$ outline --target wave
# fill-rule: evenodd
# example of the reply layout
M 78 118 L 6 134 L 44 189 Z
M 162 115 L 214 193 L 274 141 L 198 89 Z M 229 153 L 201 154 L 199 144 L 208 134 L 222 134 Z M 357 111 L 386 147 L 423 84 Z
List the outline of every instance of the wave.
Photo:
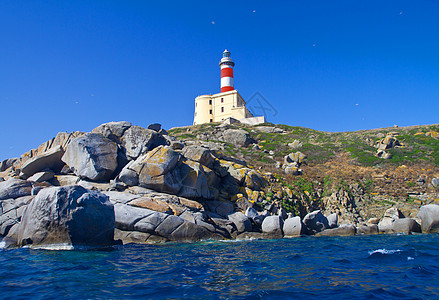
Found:
M 404 250 L 398 250 L 400 249 L 394 250 L 389 250 L 382 248 L 384 249 L 379 249 L 371 251 L 369 251 L 369 255 L 371 256 L 378 253 L 380 254 L 389 255 L 401 252 Z
M 376 260 L 381 261 L 392 261 L 396 260 L 401 261 L 412 261 L 425 257 L 423 256 L 428 256 L 421 252 L 414 249 L 403 250 L 399 249 L 388 249 L 382 248 L 384 249 L 379 249 L 367 252 L 369 253 L 368 259 Z

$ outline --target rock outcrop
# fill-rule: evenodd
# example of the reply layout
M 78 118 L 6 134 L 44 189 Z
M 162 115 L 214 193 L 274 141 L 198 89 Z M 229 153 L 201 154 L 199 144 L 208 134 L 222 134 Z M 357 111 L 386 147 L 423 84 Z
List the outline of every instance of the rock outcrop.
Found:
M 378 224 L 379 230 L 382 232 L 391 232 L 393 227 L 393 223 L 397 220 L 404 217 L 398 209 L 393 207 L 388 209 L 381 220 Z
M 117 145 L 113 142 L 102 135 L 98 133 L 89 133 L 72 140 L 67 147 L 62 159 L 76 175 L 82 178 L 86 178 L 93 181 L 105 181 L 111 179 L 112 176 L 117 167 Z
M 240 129 L 227 129 L 229 130 L 225 130 L 223 135 L 224 137 L 225 142 L 231 143 L 231 144 L 239 146 L 247 146 L 253 142 L 248 132 L 245 131 Z
M 36 173 L 44 170 L 49 169 L 55 172 L 59 172 L 64 165 L 63 161 L 61 159 L 64 154 L 64 151 L 61 145 L 57 145 L 59 146 L 54 147 L 47 151 L 37 155 L 31 158 L 24 163 L 21 168 L 21 174 L 26 178 L 30 177 Z
M 139 156 L 160 145 L 166 145 L 167 143 L 166 139 L 155 131 L 150 129 L 146 129 L 139 126 L 131 126 L 126 130 L 121 138 L 121 144 L 123 148 L 128 159 L 133 160 L 137 159 Z
M 220 236 L 215 231 L 215 226 L 207 226 L 211 231 L 204 227 L 188 221 L 180 217 L 154 211 L 147 209 L 132 206 L 120 203 L 115 203 L 116 228 L 122 232 L 118 234 L 124 242 L 129 242 L 129 236 L 130 232 L 141 232 L 144 240 L 143 243 L 147 243 L 153 241 L 197 241 L 203 239 L 207 239 Z
M 295 237 L 300 236 L 305 233 L 304 232 L 303 227 L 304 226 L 299 216 L 294 217 L 286 219 L 284 222 L 283 228 L 283 232 L 286 238 L 287 237 Z
M 32 186 L 31 182 L 19 179 L 11 178 L 11 179 L 1 182 L 0 183 L 0 200 L 13 199 L 25 196 L 27 196 L 31 195 L 32 190 Z
M 409 218 L 401 218 L 403 219 L 398 219 L 393 222 L 392 231 L 396 233 L 408 233 L 406 234 L 415 233 L 420 233 L 422 232 L 420 224 L 416 222 L 416 220 Z
M 309 171 L 318 159 L 326 159 L 325 139 L 316 144 L 312 142 L 327 134 L 299 128 L 270 126 L 248 127 L 229 124 L 199 126 L 179 128 L 168 132 L 158 124 L 152 124 L 146 129 L 127 122 L 110 122 L 98 126 L 89 133 L 59 133 L 56 137 L 25 153 L 19 158 L 8 159 L 0 162 L 0 238 L 8 245 L 22 245 L 43 246 L 61 243 L 69 247 L 112 245 L 118 238 L 124 243 L 150 243 L 172 241 L 195 241 L 207 239 L 296 237 L 303 235 L 338 236 L 361 234 L 421 232 L 420 221 L 423 232 L 435 232 L 439 230 L 436 206 L 423 206 L 419 212 L 419 219 L 414 219 L 416 203 L 433 203 L 435 198 L 425 193 L 411 193 L 404 203 L 387 201 L 385 196 L 376 197 L 370 188 L 374 180 L 382 186 L 392 184 L 392 174 L 374 174 L 372 179 L 348 182 L 327 176 L 335 169 L 332 163 L 301 176 L 301 167 Z M 410 181 L 406 179 L 397 188 L 411 187 L 437 192 L 437 173 L 427 170 Z M 380 139 L 377 147 L 382 153 L 404 145 L 397 140 L 398 133 L 373 134 Z M 404 178 L 412 178 L 410 168 L 402 165 L 398 170 Z M 368 152 L 376 139 L 362 136 L 366 140 Z M 350 158 L 341 155 L 336 162 L 344 166 Z M 288 176 L 276 173 L 275 162 L 278 170 L 282 167 Z M 336 147 L 345 147 L 340 141 Z M 395 154 L 403 149 L 389 151 Z M 422 139 L 432 139 L 427 134 Z M 303 164 L 308 158 L 311 164 Z
M 304 226 L 305 224 L 307 234 L 314 234 L 322 231 L 326 229 L 329 229 L 329 224 L 327 218 L 322 214 L 320 210 L 316 210 L 306 215 L 303 220 Z
M 430 204 L 421 207 L 418 213 L 418 217 L 422 220 L 421 221 L 422 232 L 429 233 L 434 233 L 439 231 L 439 205 L 434 204 Z
M 282 237 L 283 235 L 283 230 L 282 232 L 283 226 L 283 219 L 279 216 L 274 215 L 276 216 L 266 216 L 262 224 L 262 232 L 270 236 L 277 237 Z
M 121 139 L 124 134 L 126 130 L 132 126 L 130 122 L 122 121 L 118 122 L 109 122 L 101 125 L 92 130 L 92 133 L 98 133 L 111 140 L 117 144 L 121 144 Z
M 65 187 L 53 187 L 42 190 L 38 194 L 26 208 L 23 215 L 18 234 L 18 245 L 24 245 L 41 246 L 60 245 L 73 246 L 71 247 L 86 246 L 101 247 L 113 245 L 114 230 L 115 224 L 114 209 L 107 196 L 101 193 L 89 191 L 79 186 L 67 186 Z

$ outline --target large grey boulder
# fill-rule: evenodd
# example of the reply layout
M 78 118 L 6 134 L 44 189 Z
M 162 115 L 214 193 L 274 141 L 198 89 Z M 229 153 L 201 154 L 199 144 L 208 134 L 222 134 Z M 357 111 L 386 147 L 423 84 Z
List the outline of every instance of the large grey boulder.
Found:
M 141 156 L 135 161 L 124 167 L 117 179 L 130 186 L 137 185 L 158 191 L 176 195 L 187 198 L 194 199 L 202 198 L 207 199 L 214 198 L 215 188 L 219 182 L 213 171 L 197 162 L 183 159 L 181 154 L 177 152 L 168 146 L 159 146 Z
M 262 232 L 273 236 L 279 236 L 279 237 L 283 236 L 283 230 L 282 232 L 283 224 L 283 219 L 279 216 L 267 216 L 262 223 Z
M 20 159 L 21 158 L 9 158 L 11 159 L 7 159 L 0 162 L 0 172 L 2 172 L 19 163 Z
M 31 182 L 19 179 L 12 178 L 8 180 L 0 182 L 0 200 L 8 199 L 12 198 L 13 199 L 25 196 L 31 195 L 32 189 L 32 184 Z
M 299 236 L 303 234 L 303 224 L 300 217 L 296 215 L 296 217 L 286 219 L 284 222 L 283 228 L 284 236 L 287 237 L 295 237 Z
M 147 129 L 153 130 L 157 132 L 159 132 L 161 129 L 161 124 L 157 123 L 154 123 L 149 125 L 148 124 Z
M 284 163 L 287 164 L 296 164 L 296 166 L 300 166 L 306 158 L 306 155 L 301 152 L 293 152 L 295 153 L 291 153 L 284 157 Z
M 38 246 L 55 245 L 80 246 L 108 246 L 113 245 L 113 240 L 115 224 L 114 208 L 107 196 L 101 193 L 87 190 L 79 186 L 68 186 L 64 187 L 52 187 L 41 190 L 31 203 L 27 206 L 22 218 L 18 236 L 18 244 L 21 246 L 27 245 Z
M 398 219 L 393 222 L 392 231 L 396 233 L 406 233 L 410 234 L 411 233 L 420 233 L 422 232 L 420 224 L 417 223 L 416 220 L 409 218 L 401 218 L 403 219 Z
M 379 223 L 378 222 L 379 231 L 382 232 L 392 232 L 393 226 L 394 221 L 404 217 L 400 211 L 395 207 L 394 207 L 387 209 L 383 217 Z
M 272 126 L 258 126 L 254 128 L 256 129 L 256 130 L 267 133 L 285 133 L 285 130 Z
M 182 153 L 183 156 L 193 161 L 198 162 L 203 165 L 208 167 L 212 166 L 211 165 L 214 161 L 214 159 L 209 149 L 196 145 L 191 145 L 183 148 Z
M 377 225 L 375 224 L 367 224 L 369 225 L 364 225 L 357 228 L 357 234 L 370 235 L 374 234 L 378 234 L 379 233 L 379 229 Z
M 252 230 L 252 225 L 250 220 L 247 216 L 240 212 L 236 212 L 231 214 L 230 214 L 227 216 L 228 220 L 232 221 L 235 225 L 237 229 L 238 233 L 238 234 L 246 231 L 247 232 L 253 231 Z
M 40 172 L 36 173 L 27 179 L 28 181 L 35 182 L 41 182 L 48 181 L 54 178 L 54 173 L 51 171 L 42 171 L 44 172 Z
M 166 139 L 160 134 L 155 131 L 150 129 L 146 129 L 138 126 L 132 126 L 126 130 L 121 138 L 121 144 L 125 151 L 126 156 L 130 160 L 135 160 L 141 155 L 147 152 L 160 145 L 166 145 L 167 143 Z
M 125 121 L 120 121 L 118 122 L 111 122 L 105 123 L 99 126 L 92 130 L 92 133 L 100 133 L 100 134 L 118 144 L 122 143 L 121 142 L 121 138 L 127 129 L 131 127 L 133 125 L 129 122 Z
M 134 225 L 141 220 L 155 213 L 154 211 L 147 209 L 134 207 L 132 206 L 126 205 L 122 203 L 117 203 L 114 205 L 115 217 L 115 225 L 118 229 L 126 231 L 134 231 Z
M 245 214 L 248 218 L 252 219 L 258 216 L 258 212 L 255 208 L 251 207 L 248 207 L 245 212 Z
M 180 241 L 195 241 L 215 237 L 219 237 L 215 234 L 210 232 L 205 228 L 196 224 L 187 221 L 180 217 L 163 213 L 157 212 L 147 209 L 135 207 L 117 202 L 114 207 L 115 211 L 116 224 L 116 228 L 125 231 L 132 231 L 141 232 L 164 238 L 167 240 Z
M 180 190 L 181 185 L 177 178 L 175 178 L 171 172 L 176 166 L 181 156 L 178 152 L 167 146 L 160 146 L 141 156 L 133 162 L 128 163 L 122 170 L 118 177 L 119 180 L 130 186 L 139 185 L 143 187 L 150 188 L 160 191 L 176 194 Z
M 354 225 L 348 224 L 344 224 L 339 227 L 331 229 L 327 229 L 317 233 L 316 236 L 352 236 L 356 234 L 356 228 Z
M 308 214 L 304 217 L 303 222 L 306 227 L 307 234 L 314 234 L 322 231 L 329 228 L 329 226 L 327 218 L 322 214 L 320 210 L 316 210 Z
M 143 187 L 150 188 L 158 191 L 176 194 L 181 190 L 181 179 L 173 171 L 180 159 L 180 154 L 169 147 L 160 146 L 147 153 L 146 155 L 139 158 L 136 163 L 139 167 L 134 166 L 130 167 L 138 172 L 139 176 L 139 185 Z
M 216 176 L 211 170 L 204 166 L 199 163 L 188 160 L 184 161 L 181 161 L 176 169 L 172 172 L 173 176 L 181 185 L 181 189 L 177 194 L 182 197 L 193 199 L 210 199 L 215 198 L 215 196 L 218 192 L 215 188 L 217 181 L 214 179 L 209 180 L 209 176 L 215 178 Z
M 21 175 L 24 175 L 24 178 L 30 177 L 36 173 L 41 171 L 45 169 L 50 169 L 56 172 L 60 171 L 64 165 L 64 163 L 61 158 L 64 156 L 64 149 L 59 145 L 43 153 L 37 155 L 28 160 L 22 165 L 21 170 Z
M 331 214 L 327 217 L 328 223 L 330 229 L 338 227 L 338 214 L 334 213 L 332 214 Z
M 16 231 L 11 233 L 11 231 L 14 226 L 16 230 L 20 222 L 24 211 L 26 206 L 30 203 L 34 196 L 26 196 L 15 199 L 9 199 L 0 201 L 0 236 L 7 236 L 11 235 L 15 241 L 14 242 L 15 245 L 17 241 L 17 237 L 15 235 Z
M 249 169 L 245 176 L 244 181 L 244 185 L 249 188 L 253 190 L 259 191 L 260 190 L 264 187 L 266 186 L 267 182 L 262 175 L 258 172 L 252 169 Z
M 253 142 L 251 138 L 249 133 L 244 130 L 240 129 L 228 129 L 224 131 L 223 135 L 225 142 L 230 143 L 236 146 L 247 146 Z
M 401 145 L 397 138 L 391 135 L 387 135 L 386 137 L 377 142 L 377 143 L 376 147 L 380 150 L 384 150 L 393 148 Z
M 434 233 L 439 231 L 439 205 L 434 204 L 430 204 L 428 205 L 422 206 L 418 212 L 417 216 L 421 219 L 421 224 L 422 232 L 427 233 Z
M 118 165 L 117 160 L 118 149 L 116 144 L 112 141 L 106 138 L 102 134 L 96 133 L 88 133 L 72 140 L 67 147 L 62 159 L 76 175 L 82 178 L 86 178 L 93 181 L 107 181 L 111 178 Z
M 124 167 L 116 178 L 116 182 L 122 182 L 127 185 L 130 186 L 137 186 L 139 183 L 139 171 L 142 167 L 141 158 L 139 158 L 139 159 L 135 161 L 131 161 L 126 165 Z
M 227 201 L 218 201 L 214 200 L 212 201 L 207 201 L 206 204 L 208 210 L 222 217 L 226 217 L 234 211 L 234 206 L 231 202 Z

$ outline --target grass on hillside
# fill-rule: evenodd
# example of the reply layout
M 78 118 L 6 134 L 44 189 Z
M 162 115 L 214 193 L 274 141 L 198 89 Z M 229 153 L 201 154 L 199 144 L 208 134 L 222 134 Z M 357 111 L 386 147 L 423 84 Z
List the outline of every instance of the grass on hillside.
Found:
M 307 164 L 322 164 L 331 160 L 341 153 L 348 153 L 352 163 L 362 166 L 386 166 L 420 162 L 431 162 L 439 167 L 439 140 L 424 134 L 429 131 L 439 131 L 439 125 L 405 127 L 401 128 L 388 128 L 368 130 L 353 132 L 340 132 L 332 133 L 319 131 L 302 127 L 283 125 L 274 125 L 269 122 L 255 126 L 239 125 L 229 125 L 230 128 L 241 128 L 247 131 L 258 143 L 262 151 L 225 144 L 226 155 L 237 156 L 261 163 L 270 163 L 276 160 L 282 161 L 284 156 L 292 152 L 299 151 L 307 155 Z M 393 155 L 391 159 L 385 160 L 377 157 L 374 144 L 391 131 L 404 146 L 386 150 Z M 168 133 L 182 139 L 196 139 L 198 134 L 206 132 L 212 132 L 218 124 L 214 123 L 209 123 L 196 126 L 172 129 Z M 267 133 L 258 131 L 258 126 L 273 126 L 283 129 L 286 133 Z M 295 140 L 302 142 L 302 147 L 293 150 L 287 145 Z M 262 150 L 273 151 L 275 155 L 268 155 Z M 417 135 L 420 131 L 423 135 Z

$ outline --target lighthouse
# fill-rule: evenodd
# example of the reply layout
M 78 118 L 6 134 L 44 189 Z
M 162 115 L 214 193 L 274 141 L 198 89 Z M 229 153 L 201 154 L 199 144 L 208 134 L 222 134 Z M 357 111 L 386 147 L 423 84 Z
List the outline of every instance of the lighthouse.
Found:
M 219 64 L 221 70 L 220 93 L 210 95 L 202 95 L 195 98 L 195 102 L 194 125 L 198 125 L 206 123 L 223 122 L 239 122 L 249 124 L 257 124 L 266 122 L 264 117 L 254 117 L 245 105 L 246 103 L 242 97 L 234 87 L 233 69 L 235 65 L 231 58 L 231 53 L 227 49 L 222 53 L 222 57 Z
M 235 65 L 231 58 L 231 52 L 226 49 L 224 50 L 222 59 L 220 61 L 219 65 L 221 69 L 221 92 L 225 92 L 234 90 L 233 69 L 234 65 Z

